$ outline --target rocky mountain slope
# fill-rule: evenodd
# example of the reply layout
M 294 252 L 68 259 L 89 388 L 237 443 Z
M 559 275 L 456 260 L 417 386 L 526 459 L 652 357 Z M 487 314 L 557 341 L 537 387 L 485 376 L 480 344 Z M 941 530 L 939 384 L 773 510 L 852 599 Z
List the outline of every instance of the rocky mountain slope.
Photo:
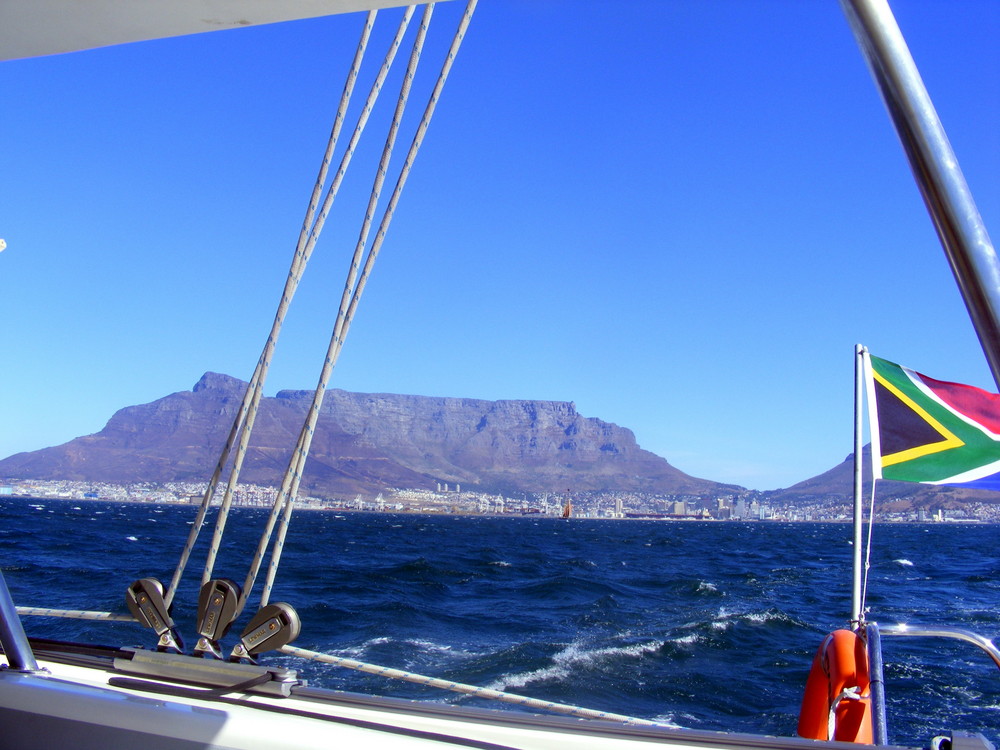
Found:
M 1000 493 L 989 491 L 946 486 L 934 486 L 908 482 L 880 480 L 878 486 L 879 505 L 882 509 L 903 511 L 922 507 L 957 508 L 968 502 L 1000 503 Z M 852 452 L 841 463 L 821 474 L 798 483 L 786 489 L 777 490 L 767 493 L 768 501 L 801 503 L 836 499 L 848 505 L 853 499 L 854 465 Z M 865 489 L 871 486 L 871 465 L 870 446 L 866 445 L 862 453 L 864 470 L 863 475 Z
M 303 480 L 304 492 L 326 497 L 378 492 L 390 487 L 434 489 L 439 481 L 462 485 L 463 489 L 493 491 L 619 490 L 671 494 L 709 494 L 726 490 L 724 485 L 686 475 L 662 458 L 640 448 L 630 430 L 600 420 L 581 416 L 570 402 L 532 401 L 494 401 L 385 394 L 365 394 L 331 390 L 327 394 Z M 209 478 L 241 400 L 246 383 L 222 374 L 206 373 L 191 391 L 175 393 L 154 402 L 120 409 L 98 434 L 81 437 L 59 446 L 12 456 L 0 462 L 0 477 L 115 482 L 205 481 Z M 311 391 L 284 391 L 262 401 L 242 480 L 271 486 L 279 484 L 311 399 Z

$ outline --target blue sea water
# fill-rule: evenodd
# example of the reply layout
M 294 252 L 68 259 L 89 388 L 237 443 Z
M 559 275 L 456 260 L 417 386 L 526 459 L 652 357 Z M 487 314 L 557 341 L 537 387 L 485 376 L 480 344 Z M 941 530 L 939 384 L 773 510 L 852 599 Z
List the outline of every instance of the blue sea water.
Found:
M 845 625 L 850 610 L 851 529 L 841 524 L 705 523 L 468 517 L 300 512 L 294 517 L 272 600 L 291 602 L 304 624 L 295 645 L 429 675 L 701 729 L 794 735 L 802 688 L 815 650 L 828 631 Z M 3 499 L 0 565 L 18 605 L 125 611 L 124 590 L 134 579 L 153 576 L 169 582 L 194 515 L 194 508 L 94 502 Z M 1000 527 L 939 524 L 876 526 L 868 601 L 873 621 L 965 627 L 992 638 L 1000 634 Z M 1000 671 L 974 646 L 947 641 L 884 639 L 890 740 L 924 746 L 931 737 L 951 728 L 978 731 L 1000 741 Z M 466 697 L 276 655 L 271 659 L 299 669 L 314 686 L 477 705 Z M 29 635 L 109 644 L 153 646 L 154 636 L 135 625 L 29 618 Z M 262 511 L 234 509 L 215 574 L 242 582 L 265 517 Z M 197 587 L 210 530 L 206 528 L 177 598 L 174 617 L 191 646 Z

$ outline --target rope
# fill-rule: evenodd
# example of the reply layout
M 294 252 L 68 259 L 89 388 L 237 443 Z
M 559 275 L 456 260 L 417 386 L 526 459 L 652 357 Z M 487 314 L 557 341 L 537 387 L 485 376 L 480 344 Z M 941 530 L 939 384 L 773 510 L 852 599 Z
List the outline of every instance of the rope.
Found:
M 833 740 L 835 735 L 836 725 L 836 712 L 840 705 L 844 700 L 859 701 L 862 697 L 859 693 L 859 686 L 844 688 L 840 694 L 832 701 L 829 714 L 828 723 L 828 740 Z
M 278 567 L 299 483 L 330 374 L 338 358 L 361 297 L 388 230 L 402 191 L 432 118 L 444 86 L 468 28 L 478 0 L 469 0 L 408 151 L 395 186 L 366 259 L 365 265 L 345 312 L 344 305 L 350 288 L 353 284 L 361 251 L 366 241 L 371 214 L 377 201 L 374 189 L 360 237 L 355 250 L 320 380 L 306 424 L 300 437 L 302 450 L 297 450 L 292 457 L 299 460 L 292 470 L 294 478 L 282 516 L 281 526 L 273 550 L 261 599 L 261 607 L 268 603 Z M 420 32 L 425 33 L 433 7 L 432 3 L 426 6 Z M 408 94 L 410 73 L 408 67 L 404 88 Z M 379 174 L 384 178 L 384 171 L 380 162 Z M 400 106 L 396 106 L 398 115 L 402 114 Z M 377 177 L 376 182 L 381 189 L 381 182 Z
M 232 499 L 232 493 L 238 479 L 256 415 L 266 376 L 281 327 L 312 250 L 307 241 L 315 211 L 315 206 L 328 172 L 330 157 L 334 151 L 376 16 L 376 11 L 369 11 L 353 61 L 346 80 L 317 180 L 313 190 L 276 314 L 266 342 L 217 465 L 205 494 L 170 586 L 164 598 L 168 607 L 172 600 L 211 503 L 216 485 L 238 434 L 239 438 L 236 457 L 220 510 L 202 578 L 203 584 L 211 578 Z
M 393 679 L 397 679 L 481 698 L 496 700 L 537 709 L 586 718 L 598 719 L 642 726 L 666 726 L 664 724 L 640 718 L 536 699 L 511 693 L 441 679 L 326 654 L 286 645 L 279 650 L 286 654 L 330 664 Z
M 32 607 L 24 607 L 18 606 L 16 610 L 19 616 L 39 616 L 61 618 L 101 621 L 132 622 L 138 622 L 130 615 L 123 615 L 106 612 L 56 609 Z
M 875 512 L 875 490 L 877 481 L 873 479 L 872 483 L 870 504 L 869 511 L 869 519 L 864 568 L 861 596 L 861 604 L 858 615 L 860 619 L 859 626 L 865 619 L 865 606 L 871 562 L 872 541 Z

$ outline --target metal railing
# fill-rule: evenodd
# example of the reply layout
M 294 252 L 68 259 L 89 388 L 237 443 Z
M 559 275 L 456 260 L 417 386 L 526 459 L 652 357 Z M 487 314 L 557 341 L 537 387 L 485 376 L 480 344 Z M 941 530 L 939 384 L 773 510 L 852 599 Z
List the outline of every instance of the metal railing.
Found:
M 0 573 L 0 643 L 7 658 L 11 669 L 19 671 L 37 671 L 39 668 L 2 573 Z
M 881 627 L 881 634 L 886 636 L 899 637 L 940 637 L 963 641 L 975 645 L 984 651 L 999 669 L 1000 667 L 1000 649 L 990 640 L 973 632 L 959 628 L 915 626 L 904 624 L 899 624 Z

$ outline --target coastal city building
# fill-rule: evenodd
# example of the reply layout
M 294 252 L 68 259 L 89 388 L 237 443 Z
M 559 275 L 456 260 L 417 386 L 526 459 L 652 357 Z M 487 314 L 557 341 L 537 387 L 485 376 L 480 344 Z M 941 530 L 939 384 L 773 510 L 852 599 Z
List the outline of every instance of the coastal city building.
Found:
M 853 514 L 848 502 L 841 496 L 823 497 L 805 502 L 774 504 L 762 492 L 746 491 L 717 497 L 669 496 L 631 492 L 528 493 L 518 496 L 459 490 L 457 486 L 445 490 L 443 483 L 440 490 L 390 489 L 369 498 L 359 493 L 347 498 L 298 497 L 295 508 L 326 511 L 438 513 L 473 515 L 531 515 L 561 517 L 567 504 L 572 504 L 572 518 L 752 522 L 847 522 Z M 206 489 L 205 483 L 170 482 L 161 484 L 144 483 L 122 484 L 49 480 L 9 480 L 0 485 L 0 497 L 11 499 L 24 498 L 200 505 Z M 885 522 L 946 523 L 1000 523 L 1000 504 L 968 502 L 959 507 L 913 507 L 891 502 L 876 510 L 876 519 Z M 275 488 L 247 484 L 239 486 L 232 496 L 234 507 L 271 508 L 277 493 Z M 219 486 L 214 502 L 221 502 L 225 487 Z

